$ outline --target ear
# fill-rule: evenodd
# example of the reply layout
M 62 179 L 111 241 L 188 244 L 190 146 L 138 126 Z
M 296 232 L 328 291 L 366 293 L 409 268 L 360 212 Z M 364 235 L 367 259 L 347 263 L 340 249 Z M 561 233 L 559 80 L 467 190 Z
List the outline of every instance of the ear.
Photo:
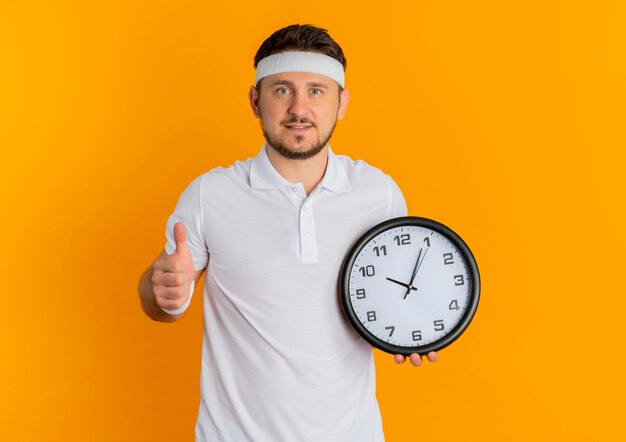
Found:
M 256 118 L 260 118 L 259 105 L 259 95 L 258 91 L 255 86 L 251 86 L 249 92 L 249 99 L 250 103 L 253 113 Z
M 347 109 L 348 104 L 350 97 L 349 90 L 345 89 L 341 91 L 339 98 L 339 105 L 338 109 L 337 118 L 339 120 L 343 119 L 344 116 Z

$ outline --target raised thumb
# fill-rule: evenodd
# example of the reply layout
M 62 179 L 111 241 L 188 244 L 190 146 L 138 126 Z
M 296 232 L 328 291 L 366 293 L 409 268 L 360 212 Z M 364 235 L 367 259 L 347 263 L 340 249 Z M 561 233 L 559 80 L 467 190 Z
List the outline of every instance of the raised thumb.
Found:
M 177 222 L 174 227 L 174 236 L 176 247 L 175 253 L 179 255 L 185 253 L 185 254 L 190 253 L 187 244 L 187 237 L 185 228 L 183 222 Z

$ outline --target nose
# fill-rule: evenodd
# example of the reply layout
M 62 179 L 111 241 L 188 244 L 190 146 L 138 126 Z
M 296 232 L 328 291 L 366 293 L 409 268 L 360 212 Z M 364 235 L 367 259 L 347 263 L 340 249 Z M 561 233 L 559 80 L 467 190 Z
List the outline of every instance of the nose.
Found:
M 303 118 L 309 114 L 309 109 L 307 101 L 306 94 L 299 92 L 295 92 L 292 97 L 288 111 L 290 114 L 295 116 L 299 118 Z

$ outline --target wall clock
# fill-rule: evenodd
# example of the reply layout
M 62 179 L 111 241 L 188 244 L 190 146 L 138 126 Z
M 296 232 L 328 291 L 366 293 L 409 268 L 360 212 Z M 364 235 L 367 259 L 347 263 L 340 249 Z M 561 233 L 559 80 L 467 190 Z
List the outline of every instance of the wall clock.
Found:
M 461 237 L 443 224 L 427 218 L 408 216 L 387 220 L 373 227 L 361 236 L 347 253 L 340 271 L 339 292 L 343 309 L 349 322 L 360 335 L 373 346 L 389 353 L 408 355 L 412 353 L 424 354 L 441 349 L 454 341 L 467 329 L 477 310 L 480 292 L 480 280 L 478 268 L 473 254 Z

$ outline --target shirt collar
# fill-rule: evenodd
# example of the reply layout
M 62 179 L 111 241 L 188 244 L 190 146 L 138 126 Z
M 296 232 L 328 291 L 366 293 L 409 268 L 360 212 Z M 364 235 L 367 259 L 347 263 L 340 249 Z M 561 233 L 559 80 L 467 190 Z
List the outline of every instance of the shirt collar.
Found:
M 273 166 L 270 161 L 267 152 L 267 144 L 264 144 L 257 156 L 252 159 L 250 170 L 250 182 L 251 188 L 255 190 L 264 189 L 276 189 L 286 187 L 293 184 L 280 175 Z M 345 170 L 340 161 L 328 145 L 328 160 L 325 174 L 320 185 L 334 192 L 340 193 L 352 190 L 350 183 Z

